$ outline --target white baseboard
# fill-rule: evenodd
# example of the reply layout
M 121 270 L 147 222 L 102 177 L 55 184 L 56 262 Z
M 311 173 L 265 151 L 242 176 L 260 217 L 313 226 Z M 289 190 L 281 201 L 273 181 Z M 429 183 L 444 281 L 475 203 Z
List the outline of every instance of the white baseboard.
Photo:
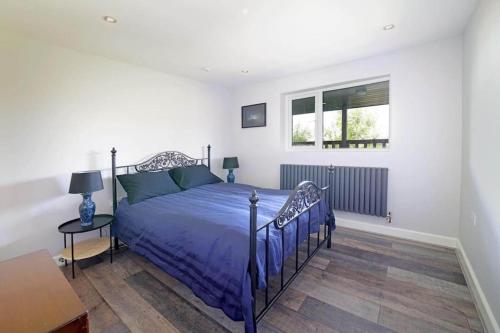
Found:
M 473 269 L 460 240 L 457 240 L 457 246 L 456 251 L 459 262 L 465 277 L 478 311 L 483 325 L 488 333 L 495 333 L 500 332 L 500 328 L 495 318 L 484 293 L 481 287 L 478 279 Z
M 386 224 L 379 225 L 370 223 L 340 218 L 336 218 L 336 225 L 369 232 L 411 240 L 425 243 L 453 248 L 457 248 L 457 239 L 452 237 L 443 236 L 405 229 L 393 227 Z

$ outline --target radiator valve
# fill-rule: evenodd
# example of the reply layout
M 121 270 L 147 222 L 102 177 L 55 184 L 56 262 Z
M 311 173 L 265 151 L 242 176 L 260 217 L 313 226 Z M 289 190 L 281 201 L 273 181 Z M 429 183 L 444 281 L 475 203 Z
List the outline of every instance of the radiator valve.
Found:
M 389 212 L 388 213 L 385 219 L 386 219 L 387 223 L 392 223 L 392 214 L 393 213 Z

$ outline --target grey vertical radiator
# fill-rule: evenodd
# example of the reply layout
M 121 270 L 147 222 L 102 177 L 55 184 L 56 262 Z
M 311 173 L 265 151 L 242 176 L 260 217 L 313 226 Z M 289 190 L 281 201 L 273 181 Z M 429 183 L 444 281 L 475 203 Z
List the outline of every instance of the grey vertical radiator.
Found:
M 338 210 L 382 217 L 387 217 L 387 202 L 388 172 L 388 168 L 334 166 L 334 186 L 327 194 L 327 201 L 332 198 L 334 210 Z M 299 183 L 304 180 L 311 180 L 323 187 L 328 185 L 328 166 L 312 165 L 304 165 L 282 164 L 280 167 L 280 189 L 292 189 Z

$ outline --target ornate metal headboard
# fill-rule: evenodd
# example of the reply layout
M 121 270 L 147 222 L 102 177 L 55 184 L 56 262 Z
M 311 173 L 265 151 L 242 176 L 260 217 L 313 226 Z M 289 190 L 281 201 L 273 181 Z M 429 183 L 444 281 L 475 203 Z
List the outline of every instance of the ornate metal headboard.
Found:
M 117 181 L 116 183 L 117 170 L 124 170 L 128 174 L 131 172 L 154 172 L 172 169 L 172 168 L 198 165 L 206 163 L 207 167 L 211 169 L 211 146 L 207 145 L 207 157 L 198 159 L 190 157 L 183 153 L 176 151 L 167 151 L 159 153 L 144 161 L 136 164 L 120 166 L 116 166 L 116 156 L 117 150 L 113 147 L 111 151 L 112 163 L 112 179 L 113 201 L 113 214 L 116 210 L 117 206 Z
M 198 159 L 195 159 L 188 156 L 183 153 L 175 151 L 167 151 L 158 154 L 141 163 L 135 165 L 135 170 L 138 172 L 152 172 L 169 169 L 177 167 L 184 167 L 196 165 L 202 160 Z

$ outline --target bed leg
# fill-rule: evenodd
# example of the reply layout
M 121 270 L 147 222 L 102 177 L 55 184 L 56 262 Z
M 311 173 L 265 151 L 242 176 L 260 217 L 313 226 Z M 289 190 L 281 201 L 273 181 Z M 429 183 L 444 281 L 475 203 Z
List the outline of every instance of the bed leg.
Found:
M 329 201 L 327 207 L 329 207 L 330 213 L 330 217 L 328 223 L 328 234 L 327 247 L 329 250 L 332 246 L 332 228 L 335 222 L 335 218 L 333 210 L 334 182 L 334 166 L 330 165 L 328 168 Z
M 328 237 L 327 243 L 327 247 L 329 250 L 332 246 L 332 229 L 334 217 L 333 218 L 333 213 L 332 211 L 332 215 L 329 220 L 328 225 L 328 233 L 327 237 Z
M 250 267 L 251 291 L 253 299 L 252 302 L 252 311 L 253 331 L 256 332 L 257 331 L 256 312 L 256 300 L 257 278 L 257 216 L 257 210 L 259 198 L 256 191 L 254 189 L 249 199 L 250 203 Z
M 117 237 L 114 237 L 114 248 L 115 250 L 119 250 L 119 241 Z

